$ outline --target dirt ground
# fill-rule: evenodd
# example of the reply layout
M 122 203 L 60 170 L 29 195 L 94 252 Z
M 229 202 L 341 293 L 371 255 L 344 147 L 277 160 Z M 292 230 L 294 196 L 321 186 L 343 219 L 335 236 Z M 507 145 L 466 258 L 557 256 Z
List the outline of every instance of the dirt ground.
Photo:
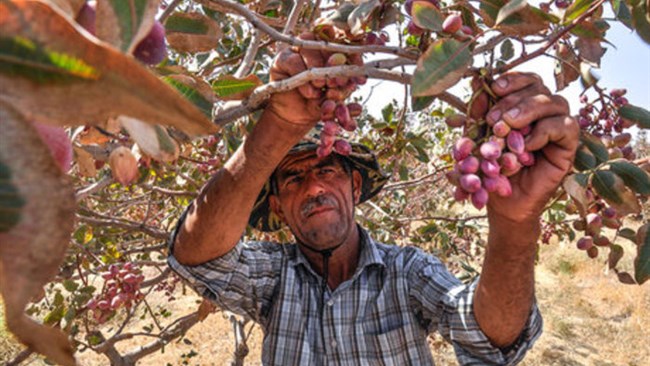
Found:
M 650 282 L 641 287 L 619 284 L 613 272 L 606 273 L 604 259 L 589 260 L 584 253 L 558 243 L 542 247 L 537 273 L 537 297 L 545 322 L 544 333 L 522 364 L 526 366 L 554 365 L 561 366 L 650 366 L 650 311 Z M 166 345 L 164 352 L 158 352 L 142 360 L 138 365 L 227 365 L 234 347 L 234 341 L 231 324 L 218 312 L 189 330 L 183 340 Z M 164 307 L 175 315 L 188 313 L 196 309 L 198 298 L 193 296 L 184 296 L 179 300 L 169 303 L 161 297 L 155 307 Z M 430 343 L 437 365 L 456 365 L 451 348 L 439 338 L 431 338 Z M 246 360 L 246 365 L 260 365 L 261 332 L 256 325 L 252 331 L 249 341 L 250 352 Z M 0 360 L 11 360 L 22 349 L 0 330 Z M 103 356 L 87 351 L 76 355 L 81 365 L 108 365 L 108 360 Z M 123 351 L 132 349 L 152 339 L 136 338 L 117 348 Z M 33 355 L 21 365 L 45 365 L 43 361 Z M 627 251 L 625 267 L 631 269 L 632 253 Z M 133 329 L 140 329 L 150 322 L 140 321 Z

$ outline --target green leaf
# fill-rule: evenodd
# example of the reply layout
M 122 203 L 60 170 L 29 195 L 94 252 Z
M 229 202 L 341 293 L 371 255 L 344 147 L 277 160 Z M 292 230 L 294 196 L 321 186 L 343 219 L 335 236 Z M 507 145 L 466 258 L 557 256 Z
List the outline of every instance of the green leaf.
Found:
M 119 30 L 118 34 L 120 39 L 119 47 L 123 52 L 127 52 L 137 34 L 140 27 L 143 22 L 148 1 L 136 0 L 108 0 L 108 4 L 112 10 L 116 19 Z
M 601 170 L 594 173 L 592 177 L 592 184 L 600 196 L 609 202 L 613 202 L 617 204 L 622 204 L 623 200 L 614 187 L 615 185 L 617 176 L 613 173 L 609 171 Z
M 648 12 L 647 5 L 645 1 L 638 1 L 636 5 L 632 8 L 632 24 L 637 32 L 637 33 L 642 40 L 650 45 L 650 15 Z
M 206 22 L 208 18 L 203 19 L 199 18 L 193 18 L 188 17 L 183 13 L 173 13 L 166 21 L 164 26 L 166 31 L 171 32 L 176 32 L 190 34 L 198 34 L 203 35 L 208 33 L 209 27 Z
M 243 99 L 247 96 L 250 95 L 257 86 L 261 85 L 261 81 L 254 75 L 249 75 L 249 77 L 242 79 L 238 79 L 232 76 L 225 76 L 213 82 L 212 87 L 217 96 L 223 99 L 231 100 L 232 99 Z
M 501 45 L 500 51 L 501 55 L 501 59 L 506 61 L 510 59 L 514 56 L 514 49 L 512 41 L 510 39 L 506 39 Z
M 564 13 L 564 23 L 565 25 L 569 23 L 584 13 L 593 5 L 594 1 L 592 0 L 576 0 L 568 7 Z
M 621 107 L 618 111 L 620 117 L 627 119 L 636 123 L 638 127 L 646 129 L 650 129 L 650 111 L 646 110 L 646 109 L 629 104 Z
M 610 250 L 608 257 L 608 267 L 611 269 L 615 268 L 618 263 L 623 256 L 624 255 L 624 251 L 623 247 L 620 246 L 615 244 L 613 244 L 609 246 Z
M 632 23 L 632 16 L 628 7 L 624 0 L 612 0 L 611 3 L 612 9 L 617 19 L 628 28 L 632 30 L 634 29 Z
M 581 136 L 581 140 L 583 143 L 595 157 L 597 161 L 597 163 L 601 163 L 605 162 L 609 160 L 609 155 L 606 147 L 599 138 L 587 133 L 586 133 Z
M 618 231 L 618 235 L 635 243 L 636 243 L 636 232 L 633 230 L 629 228 L 623 228 Z
M 496 20 L 495 25 L 499 25 L 507 18 L 526 7 L 528 4 L 526 0 L 511 0 L 504 5 L 504 6 L 500 8 Z
M 598 194 L 613 207 L 614 207 L 621 216 L 631 213 L 636 213 L 640 212 L 640 206 L 635 194 L 627 188 L 621 178 L 611 171 L 607 170 L 599 170 L 592 175 L 591 184 Z
M 48 325 L 52 325 L 57 323 L 58 322 L 63 318 L 65 311 L 65 307 L 64 305 L 61 305 L 57 306 L 44 317 L 43 322 Z
M 597 164 L 596 159 L 592 153 L 584 146 L 583 146 L 577 150 L 574 162 L 574 165 L 577 170 L 582 171 L 589 170 L 595 168 Z
M 415 1 L 412 6 L 412 19 L 415 24 L 421 28 L 439 32 L 442 30 L 442 25 L 444 21 L 444 17 L 436 6 L 427 1 Z
M 621 177 L 627 186 L 638 193 L 644 195 L 650 195 L 650 176 L 645 171 L 634 164 L 626 161 L 617 161 L 610 164 L 610 170 L 617 174 L 620 178 Z
M 464 43 L 451 39 L 440 39 L 430 45 L 429 49 L 420 57 L 413 78 L 412 91 L 414 96 L 424 96 L 440 94 L 457 83 L 462 77 L 464 73 L 471 64 L 472 58 L 469 49 L 470 43 Z
M 392 103 L 389 103 L 381 110 L 382 116 L 385 122 L 389 123 L 393 120 L 394 114 L 394 108 Z
M 27 38 L 17 36 L 10 38 L 0 37 L 0 73 L 19 76 L 29 79 L 37 83 L 65 83 L 97 80 L 100 75 L 97 70 L 82 60 L 66 54 L 49 50 Z
M 431 96 L 426 96 L 424 97 L 413 97 L 412 100 L 411 105 L 412 111 L 420 111 L 426 108 L 431 105 L 436 98 L 437 97 Z
M 647 223 L 637 230 L 637 255 L 634 262 L 635 272 L 635 279 L 638 284 L 642 284 L 650 278 L 650 223 Z
M 75 282 L 75 281 L 68 279 L 63 281 L 63 285 L 65 289 L 69 292 L 74 292 L 78 287 L 78 283 Z
M 2 161 L 0 161 L 0 233 L 8 231 L 20 222 L 22 210 L 26 202 L 20 194 L 18 190 L 11 181 L 11 172 L 8 166 L 4 165 Z
M 194 88 L 170 77 L 164 77 L 161 79 L 173 87 L 184 97 L 194 104 L 206 117 L 211 118 L 212 114 L 212 110 L 213 104 L 202 96 L 200 92 Z

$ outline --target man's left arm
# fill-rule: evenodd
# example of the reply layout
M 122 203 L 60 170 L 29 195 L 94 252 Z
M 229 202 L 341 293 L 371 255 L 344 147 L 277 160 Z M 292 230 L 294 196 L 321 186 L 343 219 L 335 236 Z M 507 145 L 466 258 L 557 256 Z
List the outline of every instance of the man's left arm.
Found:
M 475 316 L 480 328 L 494 346 L 504 348 L 514 343 L 523 331 L 529 319 L 534 299 L 534 264 L 540 232 L 540 218 L 545 206 L 571 168 L 579 139 L 579 128 L 575 120 L 569 116 L 569 106 L 564 98 L 550 93 L 536 74 L 512 73 L 502 76 L 491 85 L 491 89 L 500 99 L 486 115 L 489 124 L 502 120 L 513 128 L 518 129 L 532 124 L 532 131 L 525 140 L 526 150 L 535 154 L 535 165 L 524 168 L 510 179 L 512 186 L 512 196 L 505 198 L 491 194 L 488 204 L 489 235 L 487 248 L 480 279 L 474 297 L 473 305 Z

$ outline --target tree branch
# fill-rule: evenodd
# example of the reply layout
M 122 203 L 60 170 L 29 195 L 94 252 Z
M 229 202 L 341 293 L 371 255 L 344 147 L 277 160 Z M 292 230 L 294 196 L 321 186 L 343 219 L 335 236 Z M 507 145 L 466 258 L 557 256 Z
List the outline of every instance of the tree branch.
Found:
M 387 53 L 401 56 L 407 58 L 416 60 L 418 57 L 418 53 L 397 47 L 379 46 L 351 46 L 321 41 L 310 41 L 301 39 L 283 34 L 274 29 L 264 22 L 254 13 L 245 6 L 229 0 L 201 0 L 200 3 L 204 2 L 214 4 L 229 10 L 243 17 L 251 23 L 253 27 L 257 28 L 279 42 L 283 42 L 301 48 L 323 50 L 346 53 L 362 53 L 366 52 Z

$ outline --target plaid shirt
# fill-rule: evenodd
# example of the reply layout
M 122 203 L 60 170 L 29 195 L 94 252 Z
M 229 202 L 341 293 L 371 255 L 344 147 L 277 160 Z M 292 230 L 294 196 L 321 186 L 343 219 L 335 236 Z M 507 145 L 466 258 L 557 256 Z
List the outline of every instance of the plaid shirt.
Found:
M 429 333 L 436 331 L 453 344 L 460 365 L 512 365 L 518 363 L 542 332 L 542 319 L 536 305 L 532 308 L 527 325 L 515 345 L 504 351 L 492 346 L 477 325 L 472 308 L 472 301 L 476 281 L 466 286 L 452 275 L 438 259 L 417 248 L 376 243 L 362 230 L 362 247 L 358 267 L 352 277 L 338 286 L 334 291 L 326 290 L 321 314 L 321 279 L 295 244 L 280 245 L 269 242 L 240 242 L 226 255 L 197 266 L 183 266 L 170 254 L 169 265 L 201 295 L 211 300 L 223 309 L 252 319 L 261 325 L 264 334 L 262 358 L 263 365 L 433 365 L 433 360 L 426 339 Z

